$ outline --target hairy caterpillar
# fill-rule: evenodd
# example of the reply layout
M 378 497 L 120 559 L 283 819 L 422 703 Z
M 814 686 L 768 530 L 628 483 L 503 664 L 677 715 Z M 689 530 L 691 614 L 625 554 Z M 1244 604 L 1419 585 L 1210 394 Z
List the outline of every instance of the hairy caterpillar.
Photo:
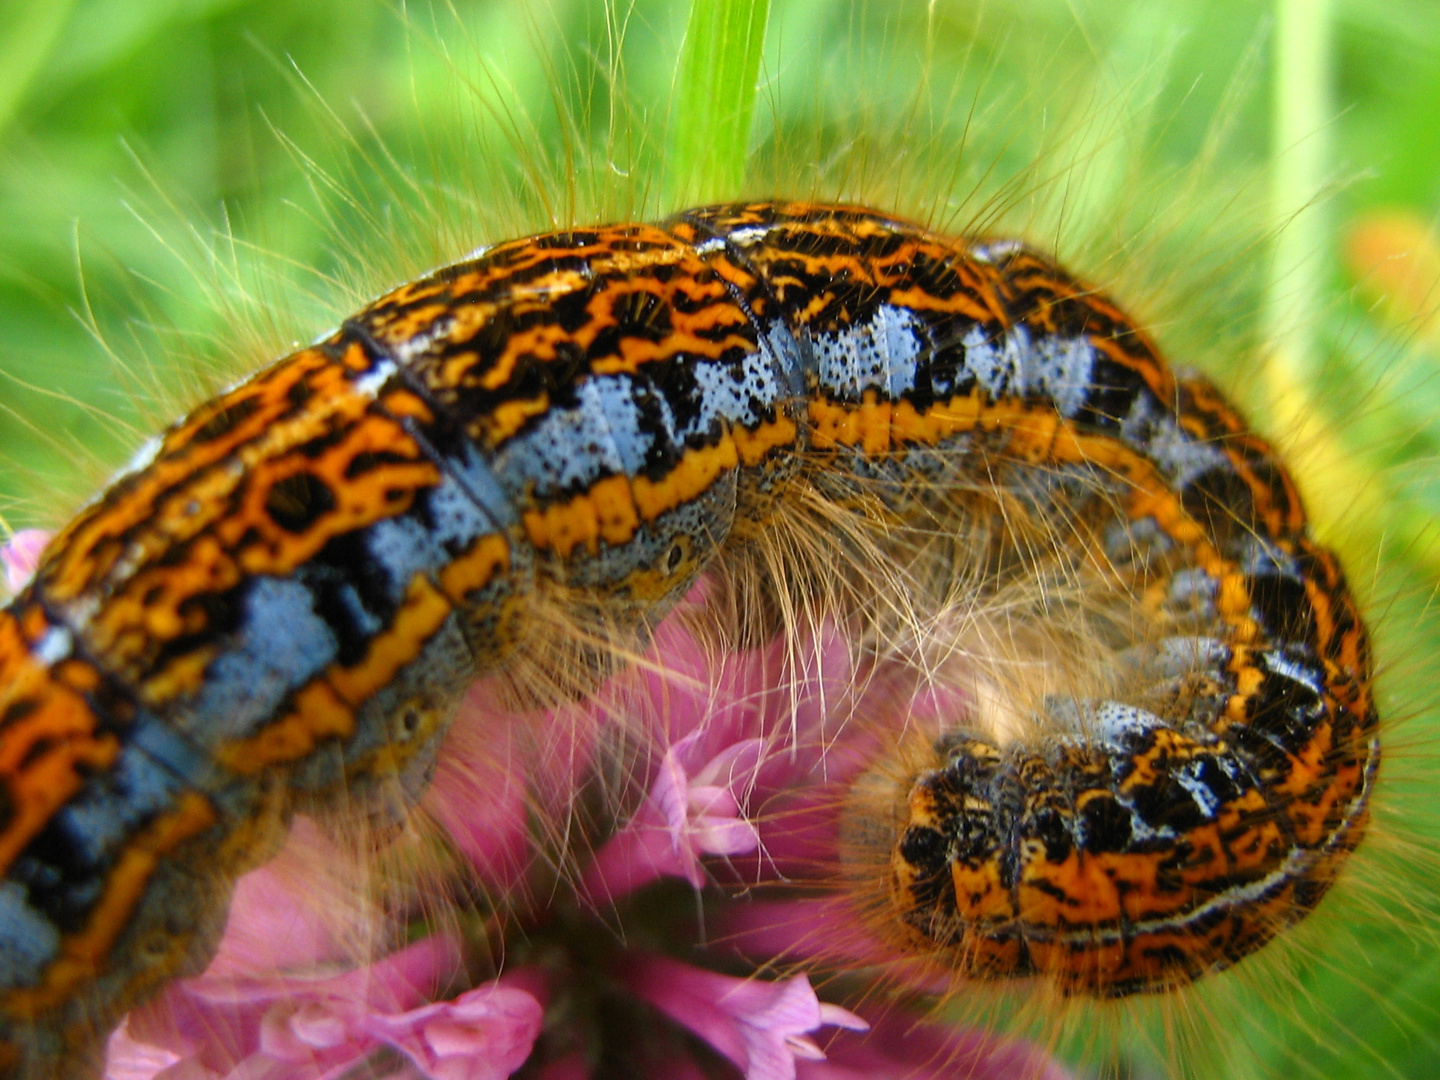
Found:
M 358 800 L 390 779 L 418 792 L 463 686 L 539 640 L 526 612 L 538 592 L 612 641 L 643 634 L 727 547 L 762 529 L 796 484 L 840 502 L 870 491 L 903 526 L 950 513 L 923 505 L 978 476 L 1041 505 L 1073 488 L 1077 521 L 1095 518 L 1090 557 L 1144 596 L 1166 635 L 1139 656 L 1136 701 L 1052 700 L 1047 709 L 1073 716 L 1074 742 L 1016 749 L 952 733 L 913 785 L 892 857 L 894 918 L 921 940 L 956 952 L 962 971 L 983 975 L 1050 973 L 1070 990 L 1105 996 L 1169 987 L 1237 961 L 1313 906 L 1360 835 L 1379 754 L 1365 631 L 1332 556 L 1312 543 L 1285 468 L 1203 380 L 1177 380 L 1117 308 L 1027 249 L 1008 242 L 951 241 L 858 208 L 754 203 L 692 210 L 661 224 L 565 231 L 504 244 L 381 298 L 332 335 L 201 407 L 162 436 L 49 546 L 32 581 L 0 617 L 0 722 L 9 810 L 3 835 L 6 1047 L 20 1072 L 93 1054 L 75 1033 L 124 1012 L 152 986 L 207 959 L 225 904 L 223 881 L 253 864 L 294 811 Z M 602 670 L 606 655 L 572 657 Z
M 1152 291 L 1149 291 L 1149 281 L 1141 280 L 1138 289 L 1132 287 L 1137 284 L 1133 269 L 1127 275 L 1125 271 L 1116 272 L 1115 267 L 1104 260 L 1104 256 L 1109 256 L 1118 251 L 1123 251 L 1125 243 L 1122 236 L 1128 236 L 1124 229 L 1120 229 L 1116 234 L 1116 238 L 1112 239 L 1110 232 L 1106 232 L 1106 237 L 1098 248 L 1085 249 L 1082 241 L 1077 245 L 1076 234 L 1076 226 L 1070 225 L 1066 230 L 1066 234 L 1056 241 L 1056 245 L 1066 253 L 1066 259 L 1075 258 L 1077 266 L 1084 265 L 1093 277 L 1103 278 L 1107 285 L 1116 284 L 1117 294 L 1128 304 L 1135 304 L 1139 309 L 1152 317 L 1158 312 L 1173 311 L 1177 306 L 1174 301 L 1158 304 L 1153 299 Z M 962 217 L 964 212 L 955 212 L 953 201 L 945 205 L 951 209 L 939 209 L 939 204 L 932 202 L 932 197 L 926 195 L 915 197 L 911 194 L 893 194 L 887 184 L 882 184 L 878 189 L 872 185 L 867 189 L 863 181 L 857 184 L 851 184 L 852 177 L 839 183 L 832 183 L 828 180 L 821 181 L 817 184 L 810 180 L 802 180 L 801 177 L 808 177 L 810 173 L 799 173 L 798 162 L 790 173 L 781 173 L 784 178 L 781 183 L 772 186 L 768 183 L 753 184 L 752 190 L 761 190 L 766 193 L 770 190 L 779 190 L 783 192 L 787 190 L 816 190 L 823 193 L 825 197 L 833 197 L 839 194 L 846 197 L 852 197 L 863 196 L 864 202 L 875 202 L 885 207 L 897 207 L 901 213 L 917 216 L 921 219 L 933 222 L 937 220 L 946 220 L 953 212 Z M 553 218 L 557 224 L 569 222 L 579 222 L 586 223 L 601 220 L 630 219 L 628 206 L 612 206 L 604 210 L 588 209 L 582 210 L 578 213 L 573 210 L 560 210 L 549 215 L 532 216 L 517 225 L 488 225 L 479 230 L 481 234 L 489 237 L 517 235 L 528 230 L 539 228 L 543 228 L 544 222 Z M 1058 521 L 1047 527 L 1043 515 L 1031 523 L 1031 533 L 1048 533 L 1048 536 L 1041 536 L 1037 538 L 1051 543 L 1055 543 L 1067 534 L 1072 528 L 1083 524 L 1080 514 L 1075 514 L 1060 505 L 1051 505 L 1051 510 L 1057 511 Z M 1184 339 L 1184 327 L 1179 334 L 1179 341 L 1176 341 L 1176 333 L 1174 325 L 1169 325 L 1161 328 L 1162 337 L 1171 342 L 1175 357 L 1182 357 L 1186 360 L 1193 356 L 1204 354 L 1211 369 L 1215 371 L 1215 354 L 1220 354 L 1221 366 L 1219 370 L 1224 370 L 1224 354 L 1226 350 L 1222 347 L 1215 348 L 1210 353 L 1186 347 L 1189 343 Z M 891 121 L 887 108 L 893 108 L 894 102 L 888 102 L 888 106 L 879 104 L 889 100 L 883 96 L 885 92 L 880 88 L 871 89 L 871 82 L 860 79 L 861 85 L 868 89 L 864 99 L 876 102 L 880 112 L 870 121 L 870 125 L 879 124 L 888 125 Z M 1030 222 L 1021 222 L 1019 226 L 1012 222 L 999 231 L 1003 235 L 1024 235 L 1033 238 L 1043 238 L 1051 234 L 1044 224 L 1031 218 Z M 386 257 L 383 252 L 369 246 L 369 235 L 364 239 L 354 243 L 359 249 L 347 252 L 347 258 L 354 260 L 354 265 L 363 266 L 378 259 L 383 262 Z M 592 628 L 589 632 L 590 639 L 598 639 L 605 649 L 617 648 L 622 652 L 632 652 L 631 645 L 614 636 L 609 635 Z M 406 268 L 406 274 L 399 274 L 393 269 L 369 269 L 366 274 L 372 284 L 379 279 L 389 279 L 393 281 L 407 274 L 410 268 Z M 435 246 L 439 249 L 446 249 L 446 259 L 456 251 L 460 251 L 475 241 L 471 239 L 464 240 L 450 239 Z M 1261 426 L 1265 426 L 1273 432 L 1284 433 L 1284 423 L 1277 424 L 1273 416 L 1266 416 L 1263 409 L 1256 409 L 1251 405 L 1255 412 L 1260 413 Z M 891 603 L 900 586 L 900 579 L 892 579 L 876 591 L 891 597 Z M 575 683 L 569 693 L 575 693 L 575 690 L 583 690 L 583 684 L 590 683 L 595 675 L 595 671 L 588 674 L 576 674 Z M 1060 586 L 1072 585 L 1081 577 L 1073 574 L 1073 566 L 1068 566 L 1060 573 L 1064 579 Z M 1277 1010 L 1282 1017 L 1295 1017 L 1300 1008 L 1293 1005 L 1287 1005 L 1282 1003 Z M 1316 485 L 1312 474 L 1307 490 L 1310 494 L 1322 496 L 1328 494 L 1323 485 Z M 308 72 L 315 68 L 317 61 L 313 58 L 301 59 L 302 67 Z M 1094 175 L 1091 167 L 1082 166 L 1077 171 L 1081 180 Z M 868 809 L 887 804 L 878 795 L 866 804 Z M 1323 922 L 1323 929 L 1333 929 L 1336 920 L 1329 914 Z M 983 148 L 979 153 L 986 163 L 992 160 L 991 155 L 992 151 L 987 148 Z M 1346 977 L 1355 984 L 1352 989 L 1361 990 L 1361 979 L 1352 974 Z M 330 92 L 340 98 L 344 98 L 348 93 L 348 89 L 337 89 L 331 88 Z M 1215 1041 L 1219 1042 L 1224 1035 L 1230 1035 L 1231 1031 L 1213 1031 Z M 773 625 L 769 620 L 770 613 L 762 612 L 762 618 L 759 623 L 766 626 Z M 1351 562 L 1352 566 L 1364 566 L 1364 560 L 1355 558 L 1355 552 L 1351 552 L 1352 556 Z M 917 765 L 913 768 L 920 769 L 927 767 L 919 760 L 924 758 L 923 753 L 916 753 Z M 1205 295 L 1211 295 L 1207 288 L 1196 301 L 1203 305 L 1213 301 L 1204 301 Z M 1086 693 L 1110 693 L 1110 690 L 1100 690 L 1099 686 L 1094 689 L 1087 687 Z M 817 526 L 824 523 L 824 519 L 816 516 L 811 519 L 811 526 Z M 1387 783 L 1391 783 L 1395 775 L 1395 770 L 1387 767 Z M 1233 979 L 1225 979 L 1219 983 L 1222 989 L 1234 984 Z M 555 193 L 560 191 L 560 183 L 550 184 L 550 192 Z M 56 312 L 54 320 L 58 323 L 63 323 L 63 312 Z M 1374 951 L 1367 939 L 1367 958 L 1374 956 Z M 295 126 L 295 121 L 282 121 L 282 127 L 290 128 Z M 1388 719 L 1395 714 L 1394 708 L 1386 708 L 1385 715 Z M 555 676 L 563 681 L 571 677 L 562 671 Z M 951 148 L 961 145 L 960 141 L 951 139 L 948 144 Z M 75 377 L 71 376 L 65 386 L 75 386 L 76 381 Z M 1373 866 L 1368 854 L 1365 863 L 1365 871 Z M 649 216 L 648 213 L 635 213 L 636 219 L 643 219 Z M 644 171 L 634 170 L 635 177 L 642 177 L 647 176 Z M 39 502 L 40 512 L 40 520 L 44 520 L 43 515 L 43 508 L 47 504 Z M 444 232 L 445 225 L 436 225 L 432 227 L 438 232 Z M 870 492 L 866 492 L 860 503 L 864 503 L 871 498 Z M 806 153 L 805 149 L 796 151 L 796 157 L 804 157 Z M 635 169 L 631 164 L 627 164 L 622 159 L 620 167 Z M 989 498 L 989 492 L 978 492 L 979 498 Z M 1006 509 L 1013 511 L 1017 508 L 1012 500 Z M 24 468 L 29 468 L 29 456 L 24 457 Z M 30 455 L 29 448 L 33 441 L 26 442 L 26 455 Z M 1182 1015 L 1189 1010 L 1188 1005 L 1181 1005 Z M 274 356 L 275 352 L 284 350 L 266 351 L 265 356 Z M 1043 240 L 1040 245 L 1048 249 L 1048 240 Z M 943 20 L 945 8 L 942 4 L 939 8 Z M 798 534 L 801 529 L 798 522 L 793 527 Z M 86 219 L 90 220 L 94 212 L 86 212 Z M 274 40 L 284 40 L 284 48 L 289 49 L 288 40 L 282 39 Z M 949 226 L 936 226 L 941 230 L 950 230 Z M 1335 964 L 1342 963 L 1337 952 Z M 173 410 L 163 408 L 163 412 L 173 414 Z M 1219 1067 L 1212 1063 L 1203 1067 L 1208 1068 Z M 927 509 L 924 513 L 936 516 L 934 512 Z M 1323 534 L 1327 536 L 1333 536 L 1333 530 Z M 1395 756 L 1391 755 L 1389 761 L 1394 764 Z M 1227 251 L 1238 251 L 1238 248 L 1227 248 Z M 1248 353 L 1237 353 L 1237 356 L 1248 356 Z M 1346 1011 L 1346 1022 L 1349 1022 L 1349 1011 Z M 931 166 L 932 171 L 944 166 Z M 1292 949 L 1287 951 L 1291 956 L 1296 951 Z M 1145 275 L 1145 271 L 1140 271 L 1140 279 Z M 1401 747 L 1401 757 L 1404 757 L 1404 747 Z M 857 852 L 867 858 L 867 852 Z M 1372 924 L 1366 923 L 1367 933 Z M 322 325 L 321 321 L 315 321 L 314 325 Z M 887 635 L 894 628 L 886 628 Z M 807 157 L 805 168 L 810 168 Z M 781 618 L 780 624 L 785 624 L 785 618 Z M 1168 264 L 1165 264 L 1165 270 L 1168 275 Z M 1092 582 L 1091 577 L 1086 577 L 1087 582 Z M 1119 262 L 1126 262 L 1122 255 Z M 76 390 L 76 393 L 84 393 L 84 390 Z M 1391 740 L 1391 746 L 1395 746 L 1395 740 Z M 1394 684 L 1391 680 L 1390 686 L 1392 691 Z M 1384 826 L 1379 831 L 1384 835 Z M 1106 500 L 1106 495 L 1102 495 L 1102 501 Z M 1390 616 L 1390 622 L 1394 621 L 1394 616 Z M 92 271 L 86 270 L 86 277 Z M 1140 297 L 1140 300 L 1133 300 L 1133 297 Z M 252 350 L 252 356 L 259 354 Z M 1296 463 L 1303 466 L 1303 460 Z M 883 507 L 876 507 L 876 510 L 883 510 Z M 36 520 L 32 513 L 30 520 Z M 422 226 L 427 230 L 432 226 Z M 852 596 L 852 592 L 848 592 L 846 596 Z M 1090 215 L 1094 214 L 1093 210 L 1089 210 Z M 792 504 L 789 510 L 795 510 Z M 439 257 L 432 255 L 432 260 Z M 628 183 L 635 184 L 634 179 Z M 868 543 L 867 539 L 860 543 Z M 861 564 L 865 564 L 864 560 L 860 560 Z M 1386 655 L 1394 655 L 1393 651 Z M 558 669 L 565 665 L 557 665 Z M 968 150 L 972 155 L 974 150 Z M 1408 619 L 1402 619 L 1408 624 Z M 307 330 L 304 334 L 312 333 Z M 942 30 L 943 34 L 949 30 Z M 1133 176 L 1129 183 L 1133 183 Z M 1119 288 L 1123 284 L 1126 288 Z M 22 475 L 19 471 L 15 475 Z M 1222 312 L 1213 312 L 1218 315 Z M 1320 506 L 1323 511 L 1323 502 Z M 1102 169 L 1099 174 L 1104 174 Z M 1383 624 L 1380 629 L 1385 629 Z M 569 658 L 574 658 L 572 653 Z M 1201 1002 L 1205 999 L 1202 995 Z M 800 40 L 796 36 L 794 40 Z M 901 154 L 901 160 L 905 160 Z M 1091 160 L 1087 156 L 1086 161 Z M 379 245 L 381 249 L 385 245 Z M 343 307 L 351 307 L 347 304 Z M 1177 343 L 1180 347 L 1174 347 Z M 1362 873 L 1360 877 L 1366 877 Z M 1130 229 L 1136 228 L 1132 225 Z M 112 238 L 107 237 L 107 241 Z M 969 147 L 968 143 L 964 144 Z

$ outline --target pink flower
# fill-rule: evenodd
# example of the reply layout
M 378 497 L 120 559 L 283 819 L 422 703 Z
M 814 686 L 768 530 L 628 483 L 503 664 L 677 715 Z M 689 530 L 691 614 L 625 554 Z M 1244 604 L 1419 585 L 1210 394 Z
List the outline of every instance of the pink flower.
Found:
M 362 1032 L 404 1052 L 426 1076 L 438 1080 L 502 1080 L 520 1068 L 528 1058 L 543 1021 L 543 1007 L 532 993 L 496 981 L 464 993 L 451 1001 L 438 1003 L 394 1015 L 374 1014 L 364 1017 Z
M 40 557 L 52 534 L 44 530 L 34 529 L 25 529 L 16 532 L 0 549 L 0 563 L 4 566 L 7 588 L 12 595 L 18 593 L 30 579 L 39 563 Z
M 796 1060 L 823 1061 L 826 1056 L 809 1035 L 825 1025 L 865 1032 L 869 1023 L 845 1009 L 819 1001 L 804 974 L 779 982 L 734 978 L 657 956 L 638 956 L 628 964 L 625 975 L 633 992 L 697 1035 L 743 1071 L 746 1080 L 796 1080 Z
M 205 987 L 190 987 L 197 1000 L 197 1018 L 212 1012 L 231 1018 L 250 1009 L 259 1014 L 253 1041 L 247 1040 L 229 1075 L 244 1076 L 273 1063 L 285 1063 L 284 1077 L 325 1079 L 341 1075 L 385 1045 L 402 1052 L 431 1080 L 503 1080 L 524 1063 L 540 1029 L 544 1008 L 530 993 L 493 982 L 466 992 L 450 1001 L 403 1009 L 387 1003 L 388 993 L 367 993 L 353 976 L 361 973 L 368 980 L 390 976 L 385 960 L 373 968 L 311 983 L 282 979 L 235 988 L 235 992 L 205 994 Z M 426 948 L 425 942 L 406 951 Z
M 516 978 L 492 981 L 441 1003 L 426 1002 L 427 988 L 452 980 L 460 971 L 456 942 L 431 936 L 376 963 L 329 976 L 283 975 L 241 977 L 215 970 L 171 987 L 161 999 L 132 1014 L 121 1035 L 111 1039 L 108 1078 L 131 1080 L 251 1080 L 262 1077 L 290 1080 L 326 1080 L 343 1075 L 385 1047 L 402 1053 L 428 1080 L 503 1080 L 524 1063 L 540 1030 L 544 1009 L 537 997 Z
M 665 752 L 644 803 L 631 820 L 597 852 L 585 880 L 595 897 L 615 900 L 661 876 L 681 877 L 698 890 L 706 880 L 699 859 L 700 854 L 735 855 L 756 851 L 760 839 L 756 827 L 744 818 L 735 788 L 744 789 L 763 753 L 763 740 L 750 738 L 733 744 L 702 765 L 692 777 L 687 770 L 686 760 L 695 758 L 698 730 Z

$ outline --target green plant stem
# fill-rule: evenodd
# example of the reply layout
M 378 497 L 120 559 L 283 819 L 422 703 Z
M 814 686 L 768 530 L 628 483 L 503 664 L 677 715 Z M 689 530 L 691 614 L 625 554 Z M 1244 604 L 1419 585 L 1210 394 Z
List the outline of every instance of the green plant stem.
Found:
M 1317 203 L 1331 160 L 1330 138 L 1333 115 L 1331 84 L 1332 0 L 1275 0 L 1274 62 L 1271 122 L 1271 216 L 1276 235 L 1267 295 L 1267 336 L 1274 352 L 1271 363 L 1287 381 L 1304 379 L 1314 364 L 1313 330 L 1326 283 L 1327 224 L 1323 206 Z
M 678 67 L 671 124 L 668 194 L 677 205 L 737 196 L 742 189 L 768 9 L 770 0 L 693 0 Z

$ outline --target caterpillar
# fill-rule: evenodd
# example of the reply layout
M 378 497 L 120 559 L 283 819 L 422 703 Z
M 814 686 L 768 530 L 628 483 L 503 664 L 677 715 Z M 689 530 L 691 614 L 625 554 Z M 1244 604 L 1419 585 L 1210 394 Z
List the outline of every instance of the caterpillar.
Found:
M 472 679 L 553 647 L 536 612 L 550 610 L 579 628 L 556 658 L 565 693 L 579 697 L 652 630 L 703 573 L 744 558 L 799 486 L 913 525 L 946 520 L 930 503 L 985 481 L 1038 509 L 1064 501 L 1078 522 L 1079 559 L 1137 594 L 1150 625 L 1129 651 L 1131 700 L 1052 695 L 1043 707 L 1065 736 L 1037 746 L 957 727 L 939 739 L 902 796 L 890 838 L 886 917 L 913 947 L 941 952 L 967 977 L 1052 976 L 1064 992 L 1106 997 L 1170 988 L 1237 962 L 1315 906 L 1362 835 L 1380 755 L 1367 632 L 1335 557 L 1308 536 L 1304 510 L 1285 466 L 1204 378 L 1171 372 L 1145 334 L 1110 300 L 1018 241 L 945 236 L 858 206 L 761 202 L 694 208 L 660 222 L 565 230 L 500 244 L 385 295 L 318 341 L 202 405 L 155 440 L 49 544 L 32 579 L 0 615 L 0 868 L 0 1023 L 5 1075 L 82 1074 L 95 1065 L 96 1037 L 167 981 L 204 966 L 224 921 L 228 884 L 276 848 L 292 813 L 348 805 L 382 815 L 423 791 L 456 700 Z M 805 583 L 765 582 L 774 604 Z

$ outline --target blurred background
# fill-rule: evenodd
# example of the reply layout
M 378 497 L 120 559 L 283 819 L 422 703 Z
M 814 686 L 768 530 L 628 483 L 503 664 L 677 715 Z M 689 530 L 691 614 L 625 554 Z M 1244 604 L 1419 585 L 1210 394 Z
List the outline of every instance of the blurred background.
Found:
M 1386 714 L 1396 720 L 1372 850 L 1275 973 L 1183 1007 L 1210 1047 L 1180 1063 L 1196 1077 L 1440 1076 L 1440 950 L 1434 935 L 1440 729 L 1440 634 L 1430 608 L 1440 570 L 1440 458 L 1440 6 L 1432 0 L 1106 2 L 917 0 L 772 0 L 745 181 L 711 197 L 778 194 L 863 199 L 951 230 L 1019 231 L 1126 300 L 1177 361 L 1212 371 L 1265 430 L 1289 447 L 1324 538 L 1341 548 L 1375 614 Z M 677 208 L 668 152 L 675 138 L 676 63 L 688 6 L 660 0 L 462 0 L 435 6 L 355 0 L 0 0 L 0 525 L 53 527 L 145 438 L 201 393 L 325 330 L 368 295 L 486 241 L 586 219 L 659 215 Z M 1124 1049 L 1125 1068 L 1137 1076 L 1159 1075 L 1164 1034 Z

